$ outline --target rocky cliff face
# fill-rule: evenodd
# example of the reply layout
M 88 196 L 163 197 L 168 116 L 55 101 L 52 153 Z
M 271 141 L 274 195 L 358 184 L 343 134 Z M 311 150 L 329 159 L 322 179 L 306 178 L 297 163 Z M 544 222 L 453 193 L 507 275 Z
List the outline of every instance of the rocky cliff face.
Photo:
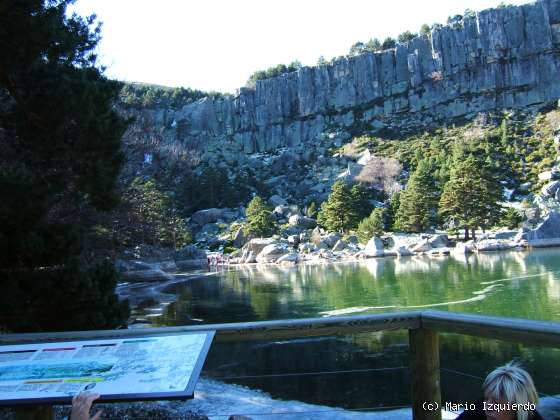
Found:
M 152 108 L 142 110 L 131 134 L 143 132 L 143 136 L 167 139 L 167 143 L 198 150 L 202 153 L 220 154 L 231 157 L 292 147 L 304 148 L 328 138 L 365 133 L 382 133 L 385 129 L 400 133 L 459 118 L 470 118 L 480 112 L 536 106 L 560 98 L 560 0 L 539 0 L 536 4 L 486 10 L 464 20 L 460 28 L 442 27 L 433 30 L 430 37 L 419 37 L 394 49 L 339 60 L 332 64 L 316 67 L 305 67 L 296 72 L 257 82 L 255 89 L 242 88 L 234 98 L 217 100 L 205 98 L 176 110 Z

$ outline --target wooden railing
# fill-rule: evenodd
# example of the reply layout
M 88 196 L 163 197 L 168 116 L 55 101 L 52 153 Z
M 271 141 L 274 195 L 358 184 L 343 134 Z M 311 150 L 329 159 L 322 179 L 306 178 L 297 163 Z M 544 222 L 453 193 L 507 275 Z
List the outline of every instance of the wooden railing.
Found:
M 560 323 L 459 313 L 434 311 L 416 311 L 354 316 L 336 317 L 205 325 L 124 330 L 115 330 L 51 333 L 11 334 L 0 335 L 0 344 L 18 344 L 75 340 L 102 339 L 178 334 L 204 330 L 216 330 L 215 342 L 230 342 L 256 340 L 271 340 L 340 335 L 391 330 L 407 329 L 409 333 L 411 391 L 413 418 L 421 420 L 441 420 L 441 410 L 426 410 L 426 403 L 435 403 L 431 407 L 441 407 L 439 348 L 439 332 L 453 333 L 519 342 L 530 345 L 540 345 L 560 348 Z

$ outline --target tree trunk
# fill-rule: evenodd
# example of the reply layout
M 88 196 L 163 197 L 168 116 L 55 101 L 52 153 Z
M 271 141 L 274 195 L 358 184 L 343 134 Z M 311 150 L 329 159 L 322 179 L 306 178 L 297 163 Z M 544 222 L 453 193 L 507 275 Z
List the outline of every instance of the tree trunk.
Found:
M 475 240 L 476 240 L 475 228 L 473 228 L 472 231 L 472 239 Z
M 470 228 L 466 227 L 465 228 L 464 240 L 469 240 L 469 229 Z

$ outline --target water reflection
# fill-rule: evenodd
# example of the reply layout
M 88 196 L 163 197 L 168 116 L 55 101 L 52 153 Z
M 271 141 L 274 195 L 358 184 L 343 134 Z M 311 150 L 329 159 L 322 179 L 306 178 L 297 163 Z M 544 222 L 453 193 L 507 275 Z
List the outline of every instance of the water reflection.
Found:
M 177 282 L 163 287 L 159 292 L 175 298 L 155 320 L 160 325 L 183 325 L 195 322 L 214 323 L 374 313 L 423 308 L 556 321 L 560 321 L 560 260 L 557 248 L 530 252 L 492 253 L 442 258 L 418 257 L 373 259 L 358 263 L 285 267 L 254 266 L 222 271 L 206 277 Z M 408 376 L 406 370 L 375 371 L 370 369 L 408 365 L 407 332 L 386 332 L 377 334 L 364 334 L 350 337 L 292 341 L 280 343 L 242 343 L 213 346 L 207 364 L 207 373 L 217 377 L 238 376 L 228 381 L 264 390 L 276 397 L 351 408 L 408 404 Z M 456 335 L 443 335 L 441 342 L 441 363 L 443 368 L 442 379 L 444 398 L 455 402 L 479 397 L 481 380 L 456 374 L 450 371 L 466 372 L 482 378 L 495 367 L 514 358 L 520 359 L 534 376 L 541 392 L 560 394 L 560 354 L 558 350 L 526 347 L 516 344 Z M 321 372 L 347 370 L 353 373 L 311 375 L 300 377 L 238 378 L 240 376 L 297 372 Z M 368 369 L 365 373 L 355 372 L 362 369 Z

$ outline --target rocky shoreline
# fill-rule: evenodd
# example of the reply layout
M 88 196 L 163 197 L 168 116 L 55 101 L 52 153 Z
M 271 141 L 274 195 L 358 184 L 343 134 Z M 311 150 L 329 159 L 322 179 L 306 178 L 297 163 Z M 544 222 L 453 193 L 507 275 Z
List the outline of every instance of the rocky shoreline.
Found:
M 446 233 L 402 234 L 390 234 L 379 237 L 373 236 L 366 245 L 360 244 L 356 235 L 342 235 L 338 233 L 329 233 L 317 226 L 311 229 L 294 222 L 294 227 L 300 226 L 297 233 L 285 236 L 276 235 L 269 238 L 247 238 L 246 243 L 233 253 L 227 254 L 220 250 L 213 252 L 207 252 L 191 245 L 177 251 L 165 251 L 149 248 L 136 250 L 131 259 L 118 261 L 118 266 L 124 281 L 130 283 L 172 281 L 177 274 L 186 271 L 194 274 L 206 272 L 208 267 L 217 266 L 277 265 L 284 266 L 292 266 L 298 264 L 322 264 L 326 263 L 360 261 L 371 258 L 424 256 L 437 258 L 452 255 L 465 255 L 477 252 L 488 252 L 510 250 L 528 250 L 532 248 L 560 246 L 560 213 L 552 211 L 536 229 L 506 230 L 480 234 L 477 240 L 463 241 L 451 238 Z M 305 223 L 309 223 L 310 218 L 304 218 Z M 290 220 L 300 221 L 302 217 Z

